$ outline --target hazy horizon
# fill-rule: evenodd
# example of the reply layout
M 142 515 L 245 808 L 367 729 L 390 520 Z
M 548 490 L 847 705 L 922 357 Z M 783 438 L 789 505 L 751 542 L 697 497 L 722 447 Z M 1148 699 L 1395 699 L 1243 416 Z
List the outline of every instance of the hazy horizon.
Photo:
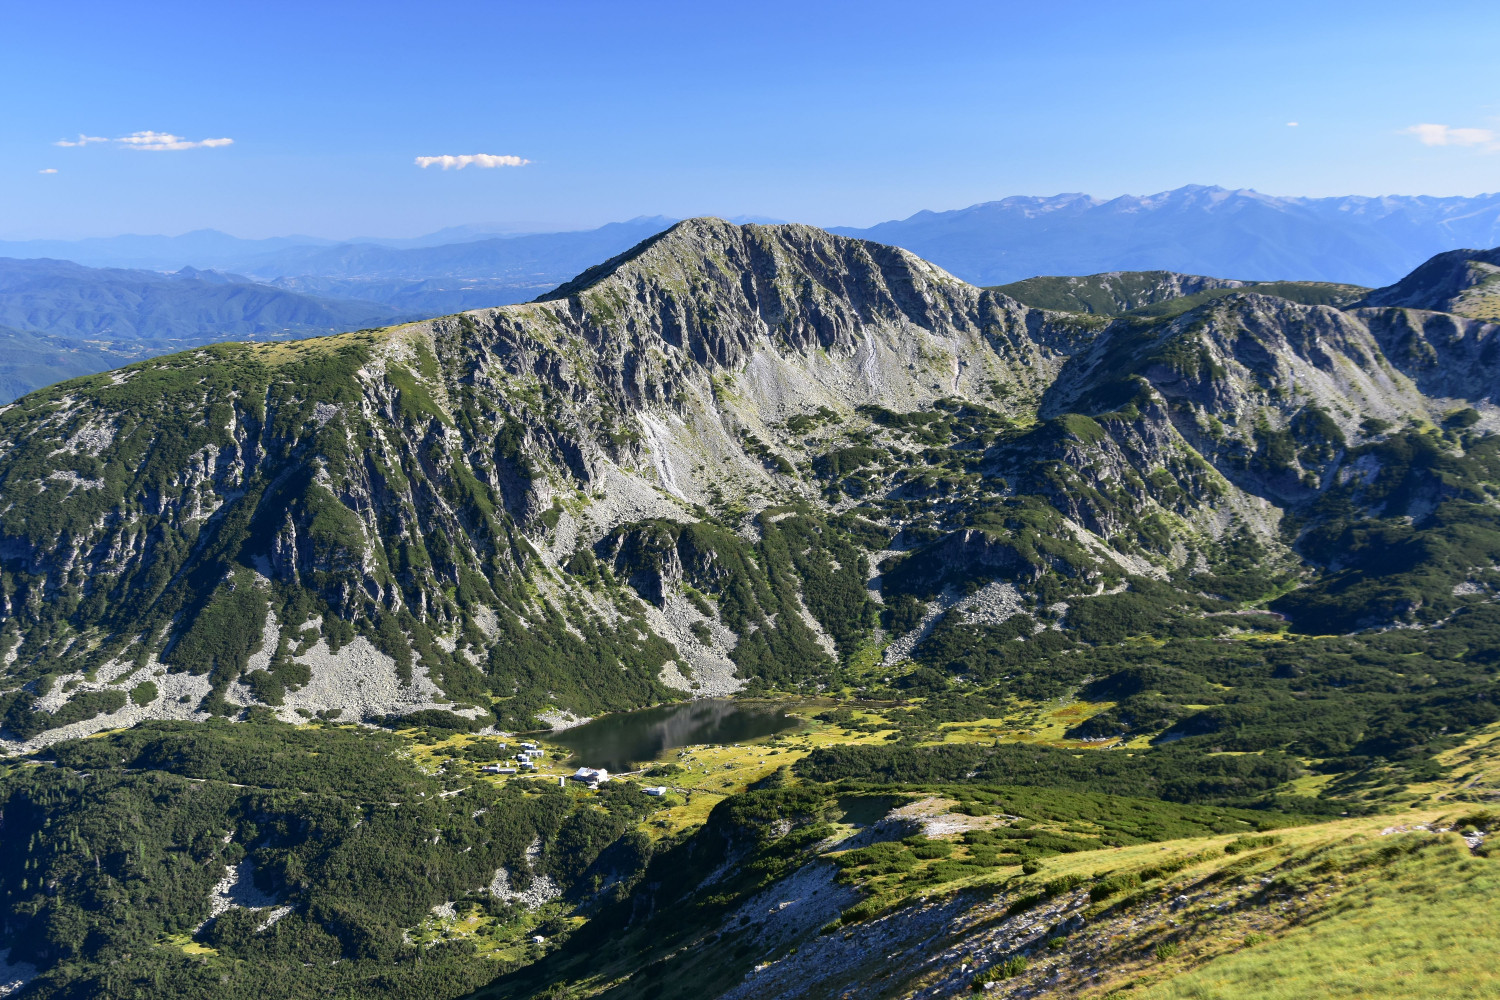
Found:
M 864 226 L 1032 191 L 1082 191 L 1106 198 L 1203 182 L 1304 196 L 1407 194 L 1471 195 L 1500 188 L 1495 85 L 1487 69 L 1500 29 L 1493 6 L 1458 2 L 1440 18 L 1413 19 L 1404 3 L 1258 4 L 1253 16 L 1209 16 L 1189 3 L 1024 5 L 952 1 L 912 12 L 902 3 L 768 4 L 749 19 L 736 11 L 675 2 L 636 8 L 587 1 L 561 8 L 516 4 L 435 3 L 414 15 L 401 5 L 157 5 L 137 10 L 94 2 L 13 8 L 1 47 L 0 78 L 16 96 L 0 139 L 0 207 L 4 239 L 73 239 L 124 233 L 183 233 L 211 227 L 249 239 L 292 233 L 335 239 L 382 234 L 399 239 L 481 220 L 524 220 L 547 230 L 584 229 L 637 216 L 760 215 L 824 225 Z
M 588 231 L 611 225 L 656 218 L 677 220 L 696 217 L 715 217 L 737 222 L 755 222 L 764 224 L 801 223 L 827 228 L 869 228 L 887 222 L 902 221 L 927 211 L 936 214 L 961 211 L 1018 198 L 1050 199 L 1080 195 L 1102 202 L 1131 197 L 1144 198 L 1160 196 L 1184 188 L 1217 188 L 1233 192 L 1245 191 L 1280 200 L 1312 200 L 1346 198 L 1485 198 L 1500 194 L 1500 183 L 1494 191 L 1483 191 L 1468 195 L 1435 195 L 1423 192 L 1387 192 L 1375 195 L 1352 193 L 1321 195 L 1306 195 L 1266 192 L 1251 188 L 1232 189 L 1213 184 L 1188 184 L 1169 190 L 1120 193 L 1106 196 L 1091 192 L 1061 191 L 1050 194 L 1012 193 L 961 205 L 928 206 L 902 216 L 856 224 L 834 220 L 815 222 L 793 218 L 779 219 L 754 213 L 735 214 L 709 211 L 687 216 L 645 212 L 629 216 L 577 224 L 498 220 L 448 222 L 434 228 L 400 232 L 358 232 L 343 236 L 306 232 L 278 232 L 249 236 L 210 224 L 172 232 L 99 232 L 73 236 L 45 235 L 12 235 L 0 229 L 0 243 L 48 242 L 67 243 L 128 238 L 156 238 L 175 239 L 193 235 L 211 233 L 241 240 L 303 240 L 334 243 L 355 243 L 365 241 L 405 241 L 437 236 L 450 231 L 469 230 L 474 238 L 502 238 Z

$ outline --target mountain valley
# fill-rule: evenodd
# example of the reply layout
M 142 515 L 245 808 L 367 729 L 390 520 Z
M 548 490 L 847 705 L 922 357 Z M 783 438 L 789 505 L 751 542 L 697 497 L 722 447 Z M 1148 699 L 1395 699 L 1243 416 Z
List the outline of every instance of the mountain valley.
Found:
M 1446 251 L 1388 286 L 1120 271 L 977 288 L 906 250 L 805 227 L 692 219 L 669 227 L 530 302 L 274 344 L 218 342 L 51 385 L 0 408 L 0 702 L 3 930 L 18 997 L 299 995 L 552 997 L 1101 996 L 1129 987 L 1154 997 L 1251 997 L 1270 963 L 1308 985 L 1332 962 L 1361 997 L 1493 989 L 1493 971 L 1463 941 L 1494 934 L 1495 672 L 1500 666 L 1500 340 L 1495 251 Z M 708 696 L 772 701 L 798 717 L 795 730 L 742 745 L 682 747 L 595 788 L 568 779 L 579 762 L 548 734 L 599 716 Z M 1416 935 L 1400 916 L 1444 894 L 1465 904 Z M 519 733 L 539 745 L 536 761 L 510 764 Z

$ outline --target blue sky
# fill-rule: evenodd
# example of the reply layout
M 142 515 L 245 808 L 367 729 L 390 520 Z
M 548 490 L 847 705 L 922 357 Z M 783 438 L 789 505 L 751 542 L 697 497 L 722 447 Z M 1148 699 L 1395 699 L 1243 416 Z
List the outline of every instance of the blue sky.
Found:
M 1 0 L 0 238 L 55 238 L 216 228 L 240 235 L 405 236 L 463 223 L 510 222 L 536 228 L 574 228 L 642 215 L 755 215 L 855 226 L 1017 194 L 1143 194 L 1197 182 L 1279 194 L 1470 194 L 1500 189 L 1500 3 L 1159 3 L 767 2 L 736 4 L 574 0 L 527 3 L 25 3 Z M 524 159 L 517 165 L 417 166 L 417 158 L 480 155 Z

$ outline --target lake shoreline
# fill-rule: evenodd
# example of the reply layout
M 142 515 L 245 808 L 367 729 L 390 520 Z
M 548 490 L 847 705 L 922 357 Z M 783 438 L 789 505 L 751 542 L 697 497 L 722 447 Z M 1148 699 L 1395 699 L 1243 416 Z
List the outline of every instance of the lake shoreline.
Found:
M 806 726 L 808 720 L 783 699 L 722 698 L 690 700 L 627 712 L 606 714 L 576 727 L 536 735 L 569 751 L 571 758 L 588 767 L 603 767 L 615 773 L 633 770 L 636 765 L 659 760 L 670 751 L 685 747 L 750 743 Z

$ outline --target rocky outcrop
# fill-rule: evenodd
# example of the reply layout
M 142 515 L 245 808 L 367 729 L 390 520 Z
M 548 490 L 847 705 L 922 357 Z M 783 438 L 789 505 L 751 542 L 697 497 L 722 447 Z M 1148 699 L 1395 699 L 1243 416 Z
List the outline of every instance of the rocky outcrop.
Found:
M 1445 313 L 1395 307 L 1360 309 L 1355 315 L 1371 330 L 1386 357 L 1415 383 L 1425 395 L 1494 403 L 1500 395 L 1500 323 Z
M 1375 290 L 1355 305 L 1364 307 L 1394 307 L 1451 313 L 1470 318 L 1493 320 L 1500 319 L 1500 249 L 1486 250 L 1454 250 L 1434 256 L 1396 284 Z

